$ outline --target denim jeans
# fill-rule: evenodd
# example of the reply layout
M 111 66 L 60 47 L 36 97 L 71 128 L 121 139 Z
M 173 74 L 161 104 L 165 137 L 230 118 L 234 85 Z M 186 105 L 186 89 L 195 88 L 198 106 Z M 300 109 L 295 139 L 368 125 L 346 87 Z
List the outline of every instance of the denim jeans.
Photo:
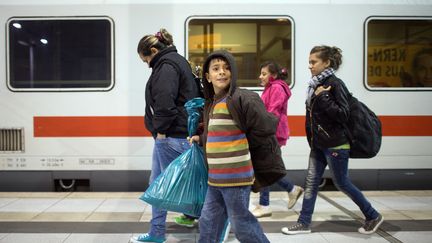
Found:
M 259 204 L 263 206 L 269 206 L 269 202 L 270 198 L 269 194 L 270 190 L 270 187 L 264 187 L 261 191 L 260 193 Z M 277 181 L 277 183 L 278 185 L 288 192 L 290 192 L 293 190 L 294 186 L 294 185 L 288 178 L 284 177 Z
M 152 160 L 152 169 L 150 177 L 150 184 L 164 171 L 169 164 L 185 151 L 190 148 L 189 142 L 185 139 L 173 138 L 168 137 L 164 139 L 156 139 L 153 151 Z M 154 237 L 165 238 L 165 234 L 166 222 L 167 211 L 158 209 L 152 206 L 152 218 L 150 222 L 150 227 L 149 234 Z
M 211 243 L 218 242 L 217 236 L 221 235 L 228 219 L 231 224 L 237 239 L 243 243 L 264 243 L 269 242 L 257 220 L 248 209 L 249 203 L 249 199 L 251 188 L 250 186 L 226 187 L 215 187 L 209 185 L 205 201 L 199 221 L 199 226 L 200 232 L 199 243 Z
M 333 181 L 338 190 L 339 190 L 348 196 L 361 210 L 367 220 L 369 220 L 377 218 L 379 214 L 371 205 L 360 190 L 354 185 L 352 183 L 348 175 L 348 170 L 349 150 L 345 149 L 312 149 L 310 153 L 309 160 L 308 173 L 306 178 L 306 182 L 302 207 L 298 221 L 298 222 L 308 226 L 311 224 L 312 216 L 318 192 L 318 187 L 322 178 L 322 176 L 327 165 L 329 166 Z

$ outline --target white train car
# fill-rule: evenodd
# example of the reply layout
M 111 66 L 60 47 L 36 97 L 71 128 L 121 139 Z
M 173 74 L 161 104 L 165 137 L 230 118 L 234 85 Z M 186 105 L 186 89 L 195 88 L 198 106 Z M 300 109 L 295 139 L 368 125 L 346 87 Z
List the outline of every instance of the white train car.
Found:
M 0 191 L 42 191 L 65 190 L 118 191 L 141 191 L 146 188 L 150 171 L 153 140 L 144 124 L 144 88 L 151 71 L 138 57 L 136 47 L 142 35 L 156 33 L 162 26 L 172 33 L 178 51 L 196 65 L 200 65 L 210 51 L 223 48 L 233 53 L 239 65 L 239 82 L 243 87 L 261 92 L 258 86 L 259 64 L 265 60 L 274 59 L 289 69 L 293 95 L 289 102 L 290 139 L 283 149 L 284 161 L 289 174 L 296 183 L 303 183 L 307 165 L 309 148 L 305 137 L 304 124 L 306 83 L 310 76 L 308 68 L 308 54 L 313 46 L 323 44 L 340 47 L 343 51 L 343 63 L 337 75 L 345 81 L 353 94 L 369 106 L 380 118 L 383 124 L 383 139 L 380 153 L 373 159 L 354 159 L 350 161 L 350 172 L 354 182 L 364 189 L 432 189 L 432 59 L 426 60 L 432 45 L 432 0 L 379 0 L 375 1 L 323 0 L 300 1 L 296 0 L 241 1 L 179 0 L 135 1 L 105 0 L 74 1 L 68 0 L 15 1 L 0 0 L 0 22 L 5 27 L 0 29 L 0 74 Z

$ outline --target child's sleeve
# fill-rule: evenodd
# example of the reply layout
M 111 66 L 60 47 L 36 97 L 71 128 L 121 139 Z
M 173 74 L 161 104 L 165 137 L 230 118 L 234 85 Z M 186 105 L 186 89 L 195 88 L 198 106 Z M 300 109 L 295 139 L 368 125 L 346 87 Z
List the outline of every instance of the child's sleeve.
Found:
M 250 91 L 246 102 L 241 102 L 243 103 L 244 119 L 247 131 L 252 133 L 257 136 L 267 136 L 274 135 L 276 132 L 278 122 L 278 118 L 273 114 L 267 111 L 260 97 L 254 92 Z

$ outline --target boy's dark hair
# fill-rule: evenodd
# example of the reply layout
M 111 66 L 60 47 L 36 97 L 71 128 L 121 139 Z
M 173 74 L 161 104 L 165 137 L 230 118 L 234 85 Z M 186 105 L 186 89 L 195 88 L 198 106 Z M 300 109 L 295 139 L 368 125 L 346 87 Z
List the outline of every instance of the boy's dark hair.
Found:
M 210 65 L 211 61 L 216 60 L 220 60 L 225 62 L 225 64 L 226 62 L 229 68 L 230 66 L 230 65 L 226 58 L 222 56 L 214 56 L 208 60 L 207 70 L 204 70 L 205 73 L 209 73 Z

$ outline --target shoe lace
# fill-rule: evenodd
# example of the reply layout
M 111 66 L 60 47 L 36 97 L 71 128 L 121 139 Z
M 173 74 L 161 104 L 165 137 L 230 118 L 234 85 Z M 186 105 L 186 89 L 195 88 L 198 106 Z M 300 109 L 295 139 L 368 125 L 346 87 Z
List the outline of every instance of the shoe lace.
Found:
M 378 219 L 372 219 L 374 220 L 369 220 L 365 221 L 364 226 L 363 224 L 363 228 L 367 231 L 371 230 L 373 227 L 376 221 L 377 223 L 378 221 Z
M 300 223 L 298 223 L 290 227 L 289 228 L 290 231 L 302 229 L 304 228 L 304 225 Z
M 370 221 L 365 221 L 365 223 L 363 225 L 363 229 L 365 229 L 367 231 L 370 229 L 371 223 Z

